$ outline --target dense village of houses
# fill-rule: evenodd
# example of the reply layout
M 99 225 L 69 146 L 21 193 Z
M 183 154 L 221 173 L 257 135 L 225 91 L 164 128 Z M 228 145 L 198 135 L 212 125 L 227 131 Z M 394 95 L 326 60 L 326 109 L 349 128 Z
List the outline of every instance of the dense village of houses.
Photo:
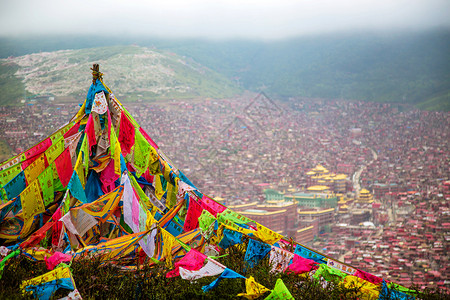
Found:
M 159 105 L 143 102 L 124 105 L 171 160 L 199 189 L 242 214 L 284 235 L 353 266 L 407 286 L 414 284 L 423 287 L 450 288 L 449 252 L 450 248 L 450 151 L 450 114 L 445 112 L 426 112 L 403 106 L 350 101 L 310 99 L 290 99 L 281 103 L 273 101 L 263 94 L 241 96 L 234 99 L 210 100 L 186 102 L 172 101 Z M 46 99 L 38 99 L 17 107 L 0 108 L 0 139 L 6 141 L 14 154 L 24 151 L 68 121 L 78 109 L 79 105 L 55 103 Z

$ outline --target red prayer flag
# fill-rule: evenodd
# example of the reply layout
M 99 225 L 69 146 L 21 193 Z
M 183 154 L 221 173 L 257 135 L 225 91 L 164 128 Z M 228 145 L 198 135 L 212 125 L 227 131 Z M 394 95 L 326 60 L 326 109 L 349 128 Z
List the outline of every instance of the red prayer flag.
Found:
M 119 133 L 118 141 L 119 141 L 123 155 L 124 156 L 126 156 L 129 152 L 130 154 L 131 149 L 135 142 L 135 129 L 133 125 L 124 112 L 123 110 L 121 114 Z
M 66 148 L 62 153 L 62 154 L 57 157 L 55 161 L 55 163 L 58 175 L 61 182 L 64 187 L 68 187 L 67 186 L 71 178 L 73 172 L 71 159 L 70 152 L 69 148 Z

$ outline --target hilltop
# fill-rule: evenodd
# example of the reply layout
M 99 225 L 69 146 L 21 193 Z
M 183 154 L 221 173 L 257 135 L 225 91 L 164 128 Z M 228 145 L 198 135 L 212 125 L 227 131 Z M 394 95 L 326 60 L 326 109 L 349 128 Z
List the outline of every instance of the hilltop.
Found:
M 136 46 L 111 46 L 109 47 L 93 48 L 74 50 L 61 50 L 50 52 L 35 53 L 1 60 L 0 73 L 1 71 L 0 84 L 3 93 L 0 97 L 0 104 L 11 104 L 27 96 L 44 95 L 50 95 L 56 97 L 60 100 L 71 100 L 78 101 L 85 97 L 85 92 L 81 87 L 90 83 L 84 75 L 86 68 L 94 62 L 102 63 L 104 74 L 108 76 L 113 84 L 118 87 L 121 92 L 121 98 L 125 101 L 156 99 L 211 97 L 215 98 L 228 97 L 239 92 L 239 88 L 224 76 L 217 73 L 189 59 L 181 57 L 171 52 Z

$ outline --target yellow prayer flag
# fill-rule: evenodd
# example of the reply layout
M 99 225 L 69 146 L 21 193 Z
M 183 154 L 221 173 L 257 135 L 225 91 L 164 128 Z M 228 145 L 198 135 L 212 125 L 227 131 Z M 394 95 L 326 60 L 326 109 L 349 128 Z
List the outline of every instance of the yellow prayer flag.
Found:
M 247 299 L 255 299 L 259 297 L 270 290 L 262 285 L 256 282 L 253 276 L 250 276 L 250 278 L 246 278 L 245 285 L 246 283 L 246 293 L 241 293 L 236 296 L 241 296 L 246 298 Z
M 166 266 L 169 268 L 172 268 L 172 249 L 177 243 L 175 237 L 163 228 L 161 228 L 161 232 L 163 240 L 163 248 L 162 257 L 165 257 Z
M 282 238 L 282 235 L 279 234 L 257 223 L 257 228 L 258 230 L 253 234 L 256 236 L 264 242 L 269 244 L 272 245 L 277 242 Z
M 25 293 L 24 289 L 26 286 L 33 285 L 38 285 L 59 279 L 66 278 L 71 278 L 72 276 L 69 267 L 65 266 L 67 267 L 62 267 L 56 268 L 53 270 L 40 276 L 22 282 L 20 287 Z
M 24 172 L 25 176 L 29 185 L 31 183 L 45 170 L 45 163 L 44 154 L 42 154 L 25 169 Z
M 154 181 L 155 195 L 158 199 L 158 200 L 162 200 L 161 199 L 165 192 L 163 189 L 160 176 L 158 175 L 157 174 L 154 178 Z
M 35 215 L 45 212 L 45 207 L 43 201 L 39 184 L 37 180 L 36 180 L 26 188 L 20 195 L 24 220 L 25 223 L 30 220 L 32 220 Z

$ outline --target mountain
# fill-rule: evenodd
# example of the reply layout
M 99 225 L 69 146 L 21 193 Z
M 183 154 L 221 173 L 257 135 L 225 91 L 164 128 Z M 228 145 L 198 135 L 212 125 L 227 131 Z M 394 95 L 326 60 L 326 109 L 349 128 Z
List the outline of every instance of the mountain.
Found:
M 102 63 L 103 72 L 108 75 L 112 83 L 125 95 L 122 99 L 126 101 L 157 99 L 212 97 L 216 98 L 229 97 L 240 91 L 238 87 L 224 76 L 212 71 L 188 58 L 184 58 L 170 52 L 136 46 L 111 46 L 107 47 L 72 50 L 62 50 L 30 54 L 22 56 L 3 59 L 0 69 L 1 73 L 0 84 L 3 93 L 0 97 L 0 104 L 6 104 L 24 98 L 26 90 L 26 95 L 50 95 L 64 99 L 85 97 L 85 91 L 79 87 L 90 83 L 84 76 L 86 68 L 94 62 Z
M 242 41 L 208 42 L 172 47 L 173 52 L 192 57 L 198 62 L 232 78 L 249 90 L 264 90 L 267 94 L 283 97 L 308 97 L 352 99 L 381 102 L 397 102 L 413 104 L 425 109 L 450 110 L 450 31 L 433 31 L 424 33 L 359 34 L 311 36 L 273 42 Z
M 0 38 L 0 57 L 18 56 L 43 51 L 90 48 L 100 46 L 127 45 L 134 44 L 146 47 L 151 47 L 153 51 L 175 53 L 193 64 L 197 63 L 221 74 L 243 88 L 257 92 L 264 91 L 273 97 L 286 98 L 292 97 L 335 98 L 382 102 L 392 102 L 412 104 L 422 109 L 441 110 L 450 111 L 450 30 L 436 29 L 422 32 L 393 32 L 389 33 L 361 32 L 308 36 L 279 40 L 266 41 L 250 40 L 231 40 L 171 39 L 129 36 L 125 37 L 96 37 L 92 36 Z M 9 85 L 19 86 L 20 82 L 16 81 Z M 202 84 L 201 90 L 207 89 L 206 84 Z M 213 84 L 214 89 L 221 84 Z

